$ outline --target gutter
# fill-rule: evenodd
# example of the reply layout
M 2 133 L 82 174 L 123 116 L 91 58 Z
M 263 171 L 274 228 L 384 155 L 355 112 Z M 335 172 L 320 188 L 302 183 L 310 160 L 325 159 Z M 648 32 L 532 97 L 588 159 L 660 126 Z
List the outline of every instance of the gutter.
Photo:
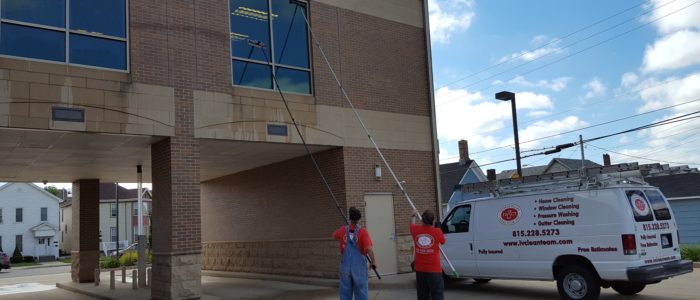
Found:
M 432 58 L 431 43 L 430 30 L 429 13 L 428 0 L 423 0 L 424 29 L 425 31 L 426 55 L 427 70 L 431 111 L 431 131 L 433 154 L 433 160 L 435 176 L 435 180 L 437 205 L 437 212 L 438 220 L 442 220 L 443 215 L 441 193 L 441 184 L 439 168 L 439 147 L 437 138 L 436 109 L 434 93 L 433 75 L 432 66 Z

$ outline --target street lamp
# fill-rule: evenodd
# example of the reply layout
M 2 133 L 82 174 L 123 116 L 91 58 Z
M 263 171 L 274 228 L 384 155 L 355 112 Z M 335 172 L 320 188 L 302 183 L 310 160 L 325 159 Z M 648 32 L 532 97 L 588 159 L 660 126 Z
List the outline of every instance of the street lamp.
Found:
M 506 91 L 502 91 L 495 94 L 495 98 L 499 100 L 506 101 L 511 101 L 512 111 L 513 126 L 515 143 L 516 159 L 517 167 L 517 172 L 518 178 L 522 177 L 521 159 L 520 155 L 519 142 L 518 131 L 517 118 L 516 107 L 515 94 L 511 92 Z

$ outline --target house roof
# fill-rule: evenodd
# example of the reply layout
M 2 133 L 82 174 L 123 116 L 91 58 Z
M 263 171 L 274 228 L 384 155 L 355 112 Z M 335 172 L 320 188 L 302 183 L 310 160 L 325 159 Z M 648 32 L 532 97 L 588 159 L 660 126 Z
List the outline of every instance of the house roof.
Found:
M 115 200 L 115 183 L 100 183 L 100 200 Z M 133 199 L 138 199 L 138 189 L 128 189 L 118 184 L 117 188 L 118 192 L 118 196 L 120 200 Z M 143 189 L 145 199 L 151 199 L 150 194 L 147 189 Z
M 32 231 L 47 230 L 51 230 L 58 231 L 59 229 L 59 228 L 49 223 L 43 222 L 38 225 L 31 228 L 30 230 Z
M 445 203 L 449 200 L 454 190 L 454 186 L 460 183 L 461 180 L 472 165 L 473 160 L 468 160 L 465 165 L 458 162 L 439 165 L 440 179 L 442 201 Z
M 35 189 L 47 196 L 58 202 L 61 202 L 62 200 L 49 192 L 38 186 L 32 183 L 28 182 L 11 182 L 7 183 L 3 184 L 5 185 L 0 186 L 0 190 L 3 190 L 11 186 L 16 185 L 25 185 Z
M 663 176 L 647 177 L 643 179 L 651 185 L 659 187 L 659 188 L 665 196 L 670 198 L 681 197 L 700 196 L 700 173 L 685 173 L 683 174 L 679 174 Z
M 543 166 L 538 166 L 528 167 L 522 168 L 522 176 L 539 175 L 543 173 L 548 167 L 547 165 Z M 511 170 L 507 170 L 503 171 L 496 175 L 498 180 L 503 179 L 507 179 L 512 178 L 512 177 L 514 173 L 515 175 L 516 171 L 515 169 Z
M 555 158 L 550 162 L 551 163 L 547 166 L 554 164 L 554 162 L 558 162 L 563 165 L 567 167 L 570 170 L 575 170 L 580 169 L 581 165 L 581 160 L 579 159 L 556 158 Z M 598 164 L 589 160 L 583 160 L 584 167 L 588 168 L 589 167 L 598 167 L 602 166 Z

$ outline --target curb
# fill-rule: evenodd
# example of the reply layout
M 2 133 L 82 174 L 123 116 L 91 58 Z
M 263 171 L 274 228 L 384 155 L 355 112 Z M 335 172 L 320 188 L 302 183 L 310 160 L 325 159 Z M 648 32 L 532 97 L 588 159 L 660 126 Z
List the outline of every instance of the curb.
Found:
M 334 279 L 311 277 L 300 277 L 280 275 L 253 273 L 232 272 L 218 271 L 202 270 L 202 275 L 205 276 L 227 278 L 233 278 L 257 280 L 270 281 L 274 281 L 310 285 L 334 288 L 339 288 L 339 280 Z M 398 289 L 415 288 L 415 282 L 412 276 L 410 280 L 401 282 L 387 282 L 374 278 L 370 278 L 368 284 L 369 288 L 378 289 Z M 394 276 L 392 275 L 384 275 L 387 276 Z
M 60 283 L 56 283 L 57 288 L 65 290 L 79 294 L 103 300 L 118 300 L 113 298 L 108 297 L 95 293 L 90 292 L 85 290 L 83 290 L 68 286 Z
M 34 266 L 18 267 L 13 267 L 10 269 L 19 270 L 37 269 L 44 268 L 62 267 L 64 266 L 71 266 L 71 264 L 63 264 L 61 265 L 57 264 L 54 264 L 50 265 L 38 265 Z

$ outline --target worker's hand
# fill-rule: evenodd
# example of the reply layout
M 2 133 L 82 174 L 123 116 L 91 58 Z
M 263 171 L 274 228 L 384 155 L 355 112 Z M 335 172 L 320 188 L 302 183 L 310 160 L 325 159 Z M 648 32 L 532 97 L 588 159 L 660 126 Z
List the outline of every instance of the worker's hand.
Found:
M 374 270 L 378 269 L 376 268 L 378 267 L 374 264 L 371 264 L 371 268 Z
M 413 217 L 419 217 L 420 215 L 419 211 L 418 210 L 414 210 L 412 216 Z

